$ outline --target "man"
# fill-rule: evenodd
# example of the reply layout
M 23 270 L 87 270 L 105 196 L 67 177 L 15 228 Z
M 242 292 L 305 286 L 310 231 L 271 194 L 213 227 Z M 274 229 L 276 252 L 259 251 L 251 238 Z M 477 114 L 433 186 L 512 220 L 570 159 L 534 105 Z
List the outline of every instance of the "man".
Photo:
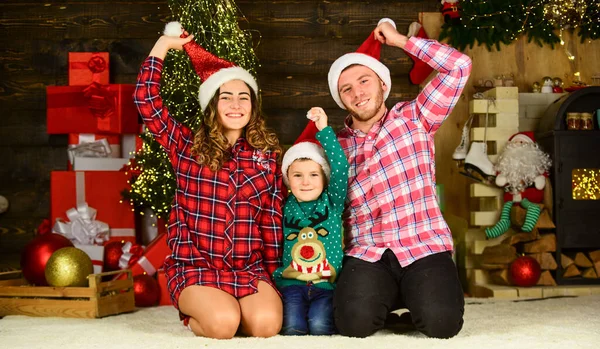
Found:
M 350 163 L 348 192 L 344 217 L 346 255 L 334 299 L 334 314 L 337 328 L 343 336 L 366 337 L 383 328 L 392 311 L 406 307 L 411 312 L 400 318 L 410 319 L 418 330 L 430 337 L 447 338 L 455 336 L 463 326 L 464 296 L 456 268 L 451 257 L 453 246 L 451 232 L 443 218 L 436 199 L 434 152 L 434 135 L 455 105 L 468 79 L 471 69 L 471 59 L 454 49 L 432 40 L 405 36 L 398 33 L 392 20 L 382 19 L 371 36 L 356 52 L 344 55 L 332 64 L 328 76 L 331 95 L 339 106 L 349 112 L 344 128 L 337 135 Z M 391 82 L 389 70 L 378 59 L 381 43 L 394 47 L 398 47 L 429 64 L 440 73 L 419 93 L 415 100 L 397 103 L 391 110 L 386 108 L 385 101 L 390 92 Z

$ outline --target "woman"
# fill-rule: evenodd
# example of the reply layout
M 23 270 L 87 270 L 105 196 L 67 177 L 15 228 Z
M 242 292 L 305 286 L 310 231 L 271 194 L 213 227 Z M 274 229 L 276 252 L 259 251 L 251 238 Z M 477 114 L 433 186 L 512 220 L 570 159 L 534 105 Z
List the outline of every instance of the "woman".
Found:
M 209 53 L 193 41 L 193 35 L 187 35 L 178 23 L 169 23 L 165 32 L 171 34 L 159 38 L 141 68 L 134 97 L 135 102 L 147 128 L 168 154 L 176 176 L 177 188 L 169 219 L 168 244 L 173 253 L 165 260 L 165 270 L 173 303 L 179 310 L 183 321 L 196 335 L 220 339 L 233 337 L 239 329 L 246 335 L 264 337 L 276 335 L 280 331 L 282 320 L 282 303 L 270 276 L 280 264 L 282 233 L 281 215 L 282 199 L 281 187 L 282 181 L 279 157 L 281 150 L 276 135 L 267 130 L 261 110 L 256 81 L 247 71 Z M 196 71 L 203 81 L 199 96 L 204 121 L 196 133 L 172 118 L 160 97 L 160 84 L 163 61 L 169 49 L 186 50 Z

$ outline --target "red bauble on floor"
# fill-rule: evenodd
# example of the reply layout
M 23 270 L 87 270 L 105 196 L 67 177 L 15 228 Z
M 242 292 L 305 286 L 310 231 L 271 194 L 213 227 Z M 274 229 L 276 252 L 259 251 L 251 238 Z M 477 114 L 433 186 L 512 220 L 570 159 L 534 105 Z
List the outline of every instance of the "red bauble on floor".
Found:
M 157 280 L 153 277 L 146 274 L 142 274 L 134 276 L 133 280 L 133 284 L 135 303 L 136 307 L 147 307 L 156 305 L 159 299 L 160 293 L 159 286 Z
M 541 268 L 539 263 L 533 258 L 529 256 L 521 256 L 512 262 L 510 266 L 510 278 L 512 283 L 516 286 L 524 287 L 528 287 L 536 285 L 540 277 L 541 273 Z
M 104 271 L 111 271 L 120 270 L 119 264 L 119 260 L 123 252 L 122 248 L 125 243 L 124 241 L 111 241 L 104 246 L 104 265 L 103 267 Z
M 27 281 L 37 286 L 47 286 L 48 284 L 45 277 L 45 267 L 52 254 L 59 249 L 66 247 L 74 247 L 73 243 L 68 239 L 62 235 L 49 232 L 36 237 L 26 245 L 21 255 L 21 259 L 20 264 L 23 276 Z

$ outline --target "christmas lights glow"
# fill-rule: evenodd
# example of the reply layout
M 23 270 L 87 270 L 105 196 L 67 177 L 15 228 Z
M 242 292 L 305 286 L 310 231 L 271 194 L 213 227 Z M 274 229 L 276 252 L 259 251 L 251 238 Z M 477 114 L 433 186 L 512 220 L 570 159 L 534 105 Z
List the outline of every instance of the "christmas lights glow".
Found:
M 600 169 L 574 169 L 572 172 L 572 196 L 574 200 L 600 200 Z
M 246 20 L 233 0 L 169 0 L 168 4 L 173 16 L 168 21 L 178 20 L 189 33 L 195 35 L 195 40 L 207 50 L 244 68 L 255 76 L 258 63 L 252 45 L 252 35 L 246 30 L 242 30 L 238 24 L 238 19 Z M 130 200 L 136 208 L 150 207 L 158 217 L 164 218 L 168 215 L 174 195 L 176 184 L 174 174 L 166 153 L 147 131 L 140 136 L 144 142 L 142 148 L 135 156 L 129 167 L 128 172 L 131 176 L 131 190 L 123 193 L 123 197 Z M 195 131 L 202 119 L 198 98 L 198 92 L 201 82 L 184 51 L 172 51 L 166 57 L 162 74 L 161 95 L 172 116 L 178 121 Z
M 493 45 L 499 50 L 501 44 L 509 44 L 521 35 L 526 35 L 529 41 L 533 41 L 540 45 L 547 44 L 553 46 L 561 41 L 557 34 L 558 30 L 577 30 L 577 34 L 582 42 L 599 39 L 600 30 L 600 1 L 595 0 L 460 0 L 461 16 L 460 23 L 445 23 L 442 27 L 440 39 L 448 38 L 450 44 L 460 49 L 471 47 L 475 44 L 484 45 L 490 50 Z

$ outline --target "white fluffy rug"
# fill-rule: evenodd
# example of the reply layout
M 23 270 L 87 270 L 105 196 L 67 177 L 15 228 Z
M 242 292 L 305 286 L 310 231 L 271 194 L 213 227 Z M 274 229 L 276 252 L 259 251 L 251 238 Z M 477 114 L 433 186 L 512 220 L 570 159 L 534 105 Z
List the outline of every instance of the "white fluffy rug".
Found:
M 177 313 L 174 308 L 168 306 L 140 309 L 133 313 L 97 319 L 39 318 L 23 316 L 8 316 L 0 320 L 0 348 L 21 348 L 67 349 L 72 348 L 132 348 L 141 349 L 194 348 L 280 349 L 307 348 L 347 349 L 358 348 L 380 349 L 385 348 L 429 349 L 433 348 L 456 349 L 479 348 L 493 349 L 532 348 L 550 349 L 597 348 L 600 340 L 600 294 L 591 296 L 512 301 L 468 298 L 465 314 L 465 324 L 461 333 L 456 337 L 448 340 L 430 339 L 416 332 L 397 334 L 387 331 L 381 331 L 365 339 L 348 338 L 340 336 L 318 337 L 314 336 L 294 337 L 277 336 L 269 339 L 247 338 L 235 338 L 231 340 L 213 340 L 196 337 L 179 322 Z

